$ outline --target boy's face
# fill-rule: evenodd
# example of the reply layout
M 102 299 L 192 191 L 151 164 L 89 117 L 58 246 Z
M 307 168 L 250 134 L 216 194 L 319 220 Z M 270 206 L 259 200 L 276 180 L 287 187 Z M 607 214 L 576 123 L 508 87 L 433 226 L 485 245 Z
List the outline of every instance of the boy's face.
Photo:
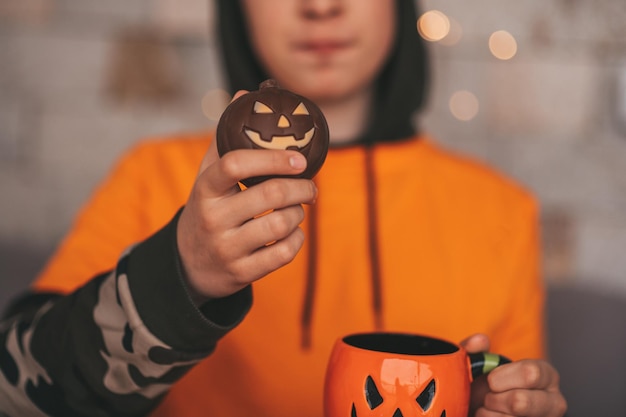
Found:
M 252 43 L 261 62 L 271 76 L 285 88 L 307 97 L 320 104 L 341 100 L 370 86 L 384 63 L 393 45 L 395 32 L 395 0 L 243 0 L 244 12 L 248 22 Z

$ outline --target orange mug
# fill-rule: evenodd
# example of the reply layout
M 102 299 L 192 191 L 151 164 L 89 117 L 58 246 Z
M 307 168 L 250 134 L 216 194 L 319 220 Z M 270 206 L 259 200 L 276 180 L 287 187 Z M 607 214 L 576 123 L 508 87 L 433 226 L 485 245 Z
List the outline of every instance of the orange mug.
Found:
M 448 417 L 467 417 L 468 413 L 471 381 L 478 376 L 487 373 L 498 366 L 510 362 L 506 357 L 491 353 L 468 354 L 463 347 L 445 340 L 416 334 L 379 332 L 354 334 L 339 339 L 335 344 L 327 367 L 324 392 L 324 407 L 325 417 L 408 417 L 421 416 Z

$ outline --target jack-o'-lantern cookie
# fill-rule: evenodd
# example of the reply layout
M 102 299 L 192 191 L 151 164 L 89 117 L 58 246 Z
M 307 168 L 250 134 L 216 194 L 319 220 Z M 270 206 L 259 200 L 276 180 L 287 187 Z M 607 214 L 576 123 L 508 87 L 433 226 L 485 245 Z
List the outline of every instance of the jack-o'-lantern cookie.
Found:
M 305 171 L 294 177 L 312 179 L 323 164 L 328 151 L 329 141 L 328 125 L 322 112 L 313 102 L 306 98 L 279 87 L 276 81 L 269 79 L 260 84 L 259 90 L 250 92 L 233 101 L 225 110 L 219 120 L 216 133 L 217 146 L 220 157 L 230 151 L 238 149 L 262 149 L 297 150 L 307 158 L 307 167 Z M 247 187 L 271 178 L 268 176 L 245 179 L 241 181 Z

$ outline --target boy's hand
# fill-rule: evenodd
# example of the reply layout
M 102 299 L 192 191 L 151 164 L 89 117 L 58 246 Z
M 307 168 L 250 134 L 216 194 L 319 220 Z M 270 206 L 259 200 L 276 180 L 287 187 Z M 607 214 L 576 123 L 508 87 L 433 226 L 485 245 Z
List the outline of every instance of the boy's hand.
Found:
M 318 192 L 312 180 L 287 178 L 274 178 L 249 188 L 241 193 L 237 184 L 241 179 L 265 175 L 294 175 L 302 172 L 306 167 L 306 158 L 297 151 L 273 150 L 240 150 L 232 151 L 219 158 L 214 141 L 206 155 L 187 203 L 180 216 L 177 231 L 177 242 L 188 286 L 193 291 L 197 302 L 202 301 L 202 297 L 223 297 L 234 293 L 292 260 L 303 244 L 304 234 L 298 225 L 304 220 L 304 211 L 301 205 L 313 203 Z
M 559 374 L 548 362 L 541 360 L 522 360 L 500 366 L 489 373 L 476 379 L 472 385 L 472 395 L 470 409 L 470 415 L 477 417 L 496 417 L 508 416 L 541 417 L 560 417 L 564 415 L 567 407 L 566 402 L 559 388 Z M 461 343 L 467 351 L 471 353 L 489 350 L 489 339 L 484 335 L 479 334 L 470 337 Z

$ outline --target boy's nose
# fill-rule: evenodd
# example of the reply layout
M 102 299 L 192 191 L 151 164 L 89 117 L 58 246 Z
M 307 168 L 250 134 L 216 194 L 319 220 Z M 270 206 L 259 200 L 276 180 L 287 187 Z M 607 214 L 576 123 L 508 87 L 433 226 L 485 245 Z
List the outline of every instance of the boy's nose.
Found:
M 303 14 L 308 18 L 315 19 L 333 17 L 341 13 L 344 1 L 342 0 L 301 0 Z

